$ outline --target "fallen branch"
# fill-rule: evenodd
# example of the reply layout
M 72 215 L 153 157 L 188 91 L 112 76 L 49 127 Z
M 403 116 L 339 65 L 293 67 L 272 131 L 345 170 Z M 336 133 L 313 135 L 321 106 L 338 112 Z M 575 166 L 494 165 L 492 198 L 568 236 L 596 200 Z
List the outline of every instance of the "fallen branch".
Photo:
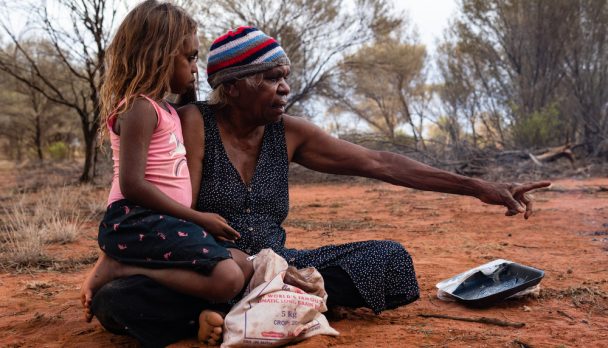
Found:
M 436 314 L 430 314 L 422 313 L 417 315 L 426 318 L 434 318 L 454 320 L 479 323 L 495 325 L 505 327 L 513 327 L 520 328 L 526 325 L 525 323 L 517 322 L 511 322 L 503 321 L 498 319 L 485 317 L 474 318 L 460 317 L 446 315 Z
M 543 153 L 538 155 L 534 155 L 530 153 L 529 156 L 535 164 L 542 167 L 542 162 L 549 162 L 563 157 L 567 158 L 570 162 L 572 167 L 574 168 L 574 164 L 575 158 L 574 154 L 571 150 L 571 144 L 565 144 L 567 145 L 552 148 L 548 149 Z
M 570 319 L 571 320 L 575 320 L 575 318 L 574 318 L 563 311 L 559 310 L 557 310 L 557 313 Z
M 599 270 L 588 272 L 593 274 L 596 273 L 600 273 L 608 271 L 608 269 L 601 269 L 603 270 Z

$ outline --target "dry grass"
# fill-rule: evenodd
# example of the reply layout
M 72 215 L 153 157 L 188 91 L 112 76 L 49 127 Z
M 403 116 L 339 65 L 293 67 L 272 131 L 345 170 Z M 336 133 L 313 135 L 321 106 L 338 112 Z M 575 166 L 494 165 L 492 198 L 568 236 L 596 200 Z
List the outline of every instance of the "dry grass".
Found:
M 325 222 L 316 220 L 288 218 L 284 223 L 283 226 L 294 227 L 303 229 L 307 231 L 350 231 L 367 229 L 390 228 L 396 228 L 396 226 L 388 224 L 381 224 L 369 217 L 365 217 L 361 219 L 337 219 Z
M 105 193 L 87 185 L 77 186 L 43 187 L 34 192 L 26 190 L 15 194 L 9 198 L 5 205 L 0 230 L 0 259 L 1 263 L 11 269 L 38 268 L 53 264 L 57 261 L 49 257 L 45 250 L 48 244 L 67 244 L 73 242 L 83 233 L 86 221 L 97 220 L 105 202 Z
M 540 297 L 542 299 L 546 299 L 555 298 L 560 299 L 567 298 L 571 300 L 573 306 L 577 308 L 586 308 L 591 313 L 604 313 L 608 308 L 608 293 L 602 290 L 600 287 L 591 285 L 591 286 L 584 285 L 577 287 L 569 287 L 566 289 L 555 289 L 547 288 L 541 290 Z
M 41 262 L 46 261 L 48 258 L 44 251 L 44 243 L 41 232 L 39 227 L 29 221 L 30 214 L 22 205 L 18 204 L 5 208 L 5 221 L 0 228 L 0 260 L 3 265 L 18 268 L 37 266 Z

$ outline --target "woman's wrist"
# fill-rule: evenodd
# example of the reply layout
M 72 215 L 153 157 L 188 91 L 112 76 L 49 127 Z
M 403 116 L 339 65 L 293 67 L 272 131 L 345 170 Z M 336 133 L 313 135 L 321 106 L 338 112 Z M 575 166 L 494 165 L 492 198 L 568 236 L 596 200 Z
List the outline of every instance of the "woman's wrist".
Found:
M 467 188 L 467 192 L 464 194 L 480 199 L 484 196 L 488 189 L 489 182 L 481 179 L 467 177 L 467 182 L 465 186 Z

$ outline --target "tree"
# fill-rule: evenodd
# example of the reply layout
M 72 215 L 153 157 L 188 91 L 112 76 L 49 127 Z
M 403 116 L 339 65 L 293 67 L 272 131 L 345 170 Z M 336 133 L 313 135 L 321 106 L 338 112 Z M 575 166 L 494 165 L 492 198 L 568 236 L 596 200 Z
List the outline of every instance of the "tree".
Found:
M 574 16 L 572 9 L 576 2 L 565 0 L 556 1 L 542 0 L 512 0 L 508 1 L 492 0 L 463 0 L 461 4 L 461 15 L 455 23 L 457 47 L 469 58 L 466 62 L 471 72 L 469 81 L 494 104 L 490 114 L 499 113 L 512 124 L 514 142 L 529 147 L 536 143 L 539 139 L 528 139 L 525 134 L 532 134 L 526 130 L 533 125 L 527 120 L 533 115 L 547 112 L 559 99 L 560 87 L 565 75 L 563 58 L 568 44 L 568 36 Z M 563 141 L 564 135 L 559 139 L 553 138 L 552 141 Z
M 527 147 L 562 145 L 569 142 L 583 142 L 590 154 L 608 153 L 608 25 L 608 3 L 604 0 L 462 0 L 460 14 L 443 44 L 445 52 L 439 56 L 444 80 L 442 99 L 447 109 L 462 116 L 475 105 L 477 111 L 469 114 L 469 119 L 481 120 L 488 135 L 492 135 L 491 129 L 497 130 L 502 144 Z M 509 128 L 503 130 L 502 123 Z
M 60 8 L 58 12 L 69 15 L 69 23 L 64 27 L 49 13 L 49 9 L 44 4 L 28 6 L 25 10 L 33 16 L 26 28 L 36 36 L 49 42 L 52 48 L 51 54 L 58 64 L 57 68 L 67 72 L 68 76 L 57 76 L 56 69 L 45 69 L 38 58 L 28 50 L 25 44 L 27 39 L 22 38 L 9 27 L 4 20 L 1 24 L 12 44 L 14 50 L 24 59 L 14 60 L 15 53 L 3 49 L 0 53 L 0 69 L 20 83 L 38 92 L 51 101 L 74 111 L 79 117 L 85 145 L 85 161 L 80 181 L 85 182 L 89 181 L 94 177 L 97 152 L 97 134 L 99 127 L 99 92 L 104 71 L 103 62 L 111 28 L 116 14 L 114 3 L 102 0 L 61 0 L 57 2 Z
M 473 146 L 477 147 L 476 125 L 477 107 L 478 102 L 476 88 L 469 66 L 465 61 L 467 57 L 456 45 L 447 41 L 438 47 L 438 66 L 440 74 L 444 82 L 438 89 L 438 93 L 443 102 L 443 106 L 444 112 L 437 125 L 442 132 L 448 135 L 447 140 L 454 146 L 457 153 L 460 153 L 460 148 L 462 132 L 461 122 L 464 121 L 470 125 L 470 129 L 473 135 Z
M 576 2 L 574 9 L 575 19 L 571 26 L 571 30 L 565 54 L 566 86 L 564 96 L 561 104 L 562 108 L 574 116 L 573 128 L 579 128 L 584 143 L 589 153 L 608 156 L 608 2 L 604 0 L 584 0 Z M 572 139 L 577 135 L 573 134 Z
M 45 147 L 49 144 L 49 140 L 63 134 L 71 134 L 72 117 L 65 117 L 71 114 L 71 110 L 61 105 L 52 102 L 41 93 L 27 84 L 20 83 L 13 77 L 3 72 L 6 83 L 0 95 L 3 104 L 2 108 L 5 118 L 7 132 L 4 136 L 10 138 L 12 143 L 19 146 L 13 154 L 18 161 L 22 160 L 25 154 L 32 152 L 39 161 L 43 161 L 45 156 Z M 35 58 L 41 69 L 54 71 L 57 77 L 64 76 L 51 55 L 52 49 L 48 42 L 40 41 L 29 41 L 22 44 L 23 48 L 28 52 L 30 56 Z M 13 48 L 14 61 L 24 60 L 26 58 Z M 29 78 L 35 80 L 35 75 Z M 8 47 L 5 51 L 12 51 Z
M 412 104 L 423 98 L 427 92 L 424 70 L 426 55 L 425 46 L 400 42 L 399 40 L 386 37 L 380 41 L 363 46 L 356 53 L 346 56 L 339 66 L 336 83 L 326 90 L 326 95 L 333 103 L 344 111 L 351 112 L 391 140 L 395 141 L 397 128 L 404 124 L 408 124 L 412 132 L 416 145 L 421 139 L 420 129 L 414 123 Z
M 505 146 L 505 136 L 503 128 L 503 120 L 496 99 L 484 92 L 486 80 L 482 78 L 490 75 L 476 63 L 476 56 L 453 39 L 457 34 L 453 27 L 446 31 L 446 39 L 439 45 L 437 55 L 437 66 L 443 83 L 437 86 L 436 90 L 442 102 L 442 108 L 441 125 L 437 125 L 449 135 L 450 143 L 454 146 L 457 153 L 462 154 L 460 146 L 464 133 L 468 129 L 470 133 L 473 149 L 485 145 L 491 145 Z

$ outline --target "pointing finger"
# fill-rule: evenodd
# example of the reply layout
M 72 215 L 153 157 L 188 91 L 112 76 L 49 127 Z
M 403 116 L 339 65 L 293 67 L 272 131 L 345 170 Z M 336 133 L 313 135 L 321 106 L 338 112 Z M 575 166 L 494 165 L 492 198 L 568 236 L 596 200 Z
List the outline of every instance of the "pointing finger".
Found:
M 514 189 L 514 195 L 521 194 L 533 190 L 550 186 L 552 182 L 548 181 L 542 181 L 538 182 L 535 182 L 522 184 Z

